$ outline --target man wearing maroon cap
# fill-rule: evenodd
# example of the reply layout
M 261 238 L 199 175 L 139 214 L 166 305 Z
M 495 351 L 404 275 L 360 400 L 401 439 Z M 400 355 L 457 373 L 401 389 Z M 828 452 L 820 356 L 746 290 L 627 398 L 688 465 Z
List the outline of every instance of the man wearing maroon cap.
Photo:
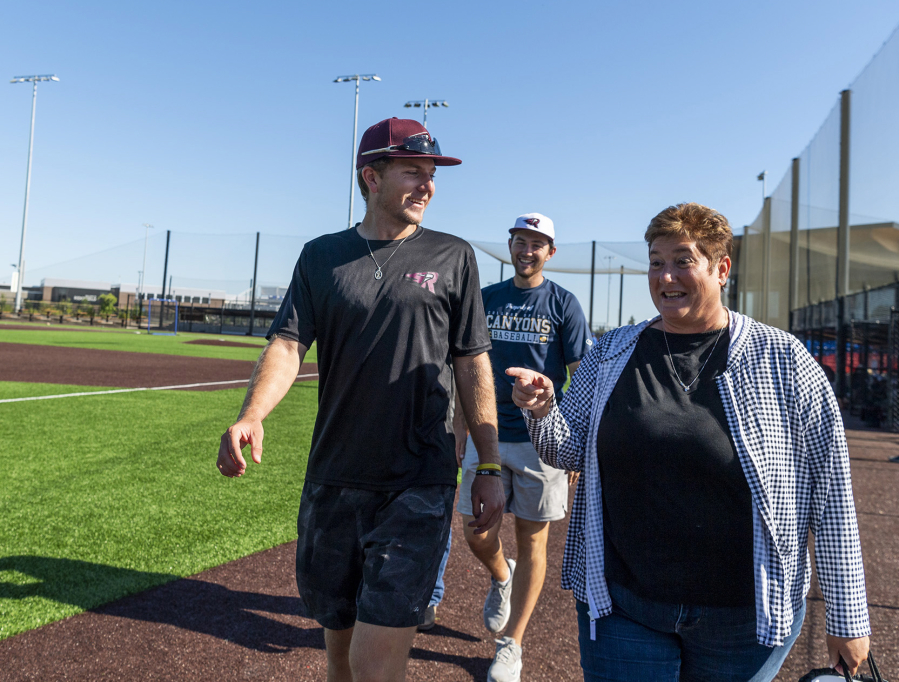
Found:
M 437 143 L 418 122 L 393 118 L 370 127 L 362 137 L 357 157 L 357 177 L 366 205 L 366 217 L 352 229 L 323 236 L 304 245 L 286 298 L 269 331 L 269 343 L 258 360 L 238 421 L 222 436 L 217 462 L 222 475 L 241 476 L 247 468 L 240 449 L 249 443 L 253 462 L 261 462 L 263 420 L 290 389 L 308 348 L 317 340 L 319 377 L 319 404 L 298 518 L 297 585 L 308 614 L 325 628 L 329 680 L 403 680 L 410 645 L 430 599 L 449 533 L 457 471 L 452 425 L 447 418 L 454 378 L 482 466 L 471 486 L 473 532 L 484 533 L 501 518 L 504 501 L 497 448 L 497 421 L 491 365 L 487 353 L 491 346 L 480 293 L 476 262 L 471 247 L 459 238 L 423 228 L 420 223 L 435 190 L 435 167 L 462 163 L 441 153 Z

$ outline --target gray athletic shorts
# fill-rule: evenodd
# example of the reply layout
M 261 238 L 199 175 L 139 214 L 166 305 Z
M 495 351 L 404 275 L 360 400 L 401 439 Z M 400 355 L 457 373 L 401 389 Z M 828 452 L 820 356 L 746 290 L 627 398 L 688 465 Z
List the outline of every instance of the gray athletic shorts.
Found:
M 530 442 L 499 442 L 499 451 L 502 467 L 502 477 L 506 500 L 504 511 L 524 520 L 539 522 L 562 520 L 567 512 L 568 492 L 567 472 L 545 465 Z M 462 462 L 462 474 L 457 511 L 466 515 L 472 516 L 471 489 L 479 459 L 470 435 L 466 447 L 466 453 Z

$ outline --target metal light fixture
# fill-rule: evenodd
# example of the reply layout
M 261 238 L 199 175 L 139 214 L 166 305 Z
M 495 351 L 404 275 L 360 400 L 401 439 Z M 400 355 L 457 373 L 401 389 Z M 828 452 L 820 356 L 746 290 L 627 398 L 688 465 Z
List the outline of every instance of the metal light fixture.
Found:
M 407 102 L 404 106 L 405 108 L 413 107 L 417 108 L 421 107 L 424 109 L 423 120 L 423 124 L 426 129 L 427 125 L 427 113 L 429 108 L 436 107 L 447 107 L 450 105 L 444 100 L 432 100 L 427 99 L 423 100 L 415 100 Z

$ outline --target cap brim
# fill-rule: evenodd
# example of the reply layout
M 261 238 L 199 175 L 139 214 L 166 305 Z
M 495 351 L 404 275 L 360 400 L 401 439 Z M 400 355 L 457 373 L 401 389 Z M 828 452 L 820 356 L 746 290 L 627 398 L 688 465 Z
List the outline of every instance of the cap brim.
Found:
M 438 166 L 451 166 L 458 165 L 462 163 L 460 159 L 452 157 L 418 153 L 414 152 L 392 152 L 385 155 L 389 158 L 411 158 L 431 160 Z
M 514 234 L 520 231 L 527 231 L 535 233 L 547 238 L 552 242 L 554 242 L 554 237 L 551 237 L 542 231 L 533 229 L 533 228 L 514 227 L 509 229 L 509 234 Z

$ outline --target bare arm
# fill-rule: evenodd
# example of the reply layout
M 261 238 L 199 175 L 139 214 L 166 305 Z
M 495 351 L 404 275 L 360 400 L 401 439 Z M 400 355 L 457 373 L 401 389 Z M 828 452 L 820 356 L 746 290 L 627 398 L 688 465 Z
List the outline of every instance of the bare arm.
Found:
M 456 443 L 455 450 L 457 466 L 461 467 L 466 451 L 468 432 L 468 427 L 457 388 L 454 398 L 455 404 L 453 415 L 453 429 Z
M 237 477 L 243 474 L 247 466 L 240 450 L 249 443 L 253 462 L 261 463 L 263 432 L 262 422 L 286 394 L 295 380 L 308 348 L 297 342 L 283 337 L 274 336 L 261 354 L 251 377 L 245 399 L 237 420 L 222 436 L 218 453 L 217 466 L 222 474 L 229 477 Z
M 498 452 L 496 403 L 492 369 L 487 352 L 473 356 L 462 356 L 453 358 L 457 391 L 466 421 L 479 458 L 479 463 L 501 464 Z M 485 532 L 500 520 L 504 506 L 504 493 L 500 477 L 476 475 L 472 487 L 472 512 L 474 519 L 470 524 L 477 534 Z

